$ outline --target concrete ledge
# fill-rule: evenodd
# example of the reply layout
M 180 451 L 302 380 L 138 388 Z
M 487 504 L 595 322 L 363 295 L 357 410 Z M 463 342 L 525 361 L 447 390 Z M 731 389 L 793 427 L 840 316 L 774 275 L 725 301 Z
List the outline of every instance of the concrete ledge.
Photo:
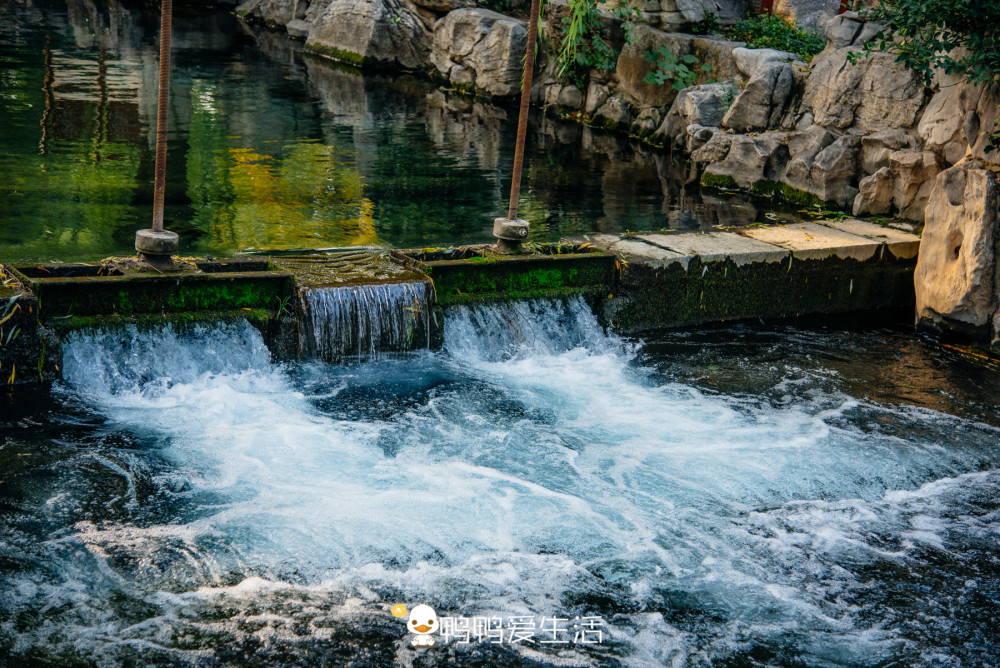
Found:
M 698 255 L 703 263 L 730 260 L 739 267 L 756 262 L 779 262 L 788 258 L 789 252 L 783 248 L 747 237 L 727 232 L 709 233 L 647 234 L 637 235 L 642 241 L 685 255 Z
M 886 227 L 865 221 L 853 219 L 839 221 L 818 221 L 823 225 L 851 234 L 884 243 L 888 249 L 896 258 L 907 259 L 916 258 L 918 254 L 921 240 L 919 236 L 904 231 Z
M 790 250 L 795 259 L 804 260 L 812 259 L 817 260 L 833 257 L 865 261 L 873 257 L 882 244 L 878 241 L 846 232 L 829 226 L 812 223 L 799 223 L 790 225 L 770 227 L 752 228 L 741 230 L 742 234 L 750 238 Z

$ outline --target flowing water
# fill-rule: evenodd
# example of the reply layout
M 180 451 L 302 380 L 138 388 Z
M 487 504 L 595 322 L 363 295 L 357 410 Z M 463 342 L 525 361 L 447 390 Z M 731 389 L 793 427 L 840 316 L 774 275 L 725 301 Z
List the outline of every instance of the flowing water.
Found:
M 63 380 L 48 397 L 29 397 L 0 414 L 0 510 L 4 519 L 0 547 L 0 652 L 15 666 L 34 662 L 164 665 L 886 666 L 991 664 L 998 654 L 1000 583 L 1000 460 L 995 371 L 971 367 L 898 333 L 737 327 L 663 335 L 642 344 L 606 335 L 581 299 L 452 310 L 447 314 L 445 349 L 354 365 L 275 364 L 250 325 L 75 333 L 64 350 Z M 433 650 L 410 650 L 404 623 L 389 608 L 430 604 L 450 626 Z M 461 643 L 460 624 L 495 619 L 506 628 L 535 623 L 535 637 L 518 643 L 482 630 L 483 642 Z M 564 620 L 565 635 L 546 634 L 553 618 Z
M 303 305 L 308 317 L 305 328 L 304 349 L 305 356 L 332 362 L 350 358 L 358 360 L 374 357 L 381 351 L 392 353 L 431 347 L 431 308 L 433 300 L 433 289 L 430 283 L 422 282 L 380 283 L 307 289 L 302 292 Z

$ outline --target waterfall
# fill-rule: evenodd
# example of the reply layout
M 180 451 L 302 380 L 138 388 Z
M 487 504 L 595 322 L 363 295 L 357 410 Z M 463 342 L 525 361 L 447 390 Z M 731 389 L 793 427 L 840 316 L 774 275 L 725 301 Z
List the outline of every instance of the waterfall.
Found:
M 302 292 L 302 305 L 306 315 L 302 322 L 301 351 L 305 356 L 333 362 L 347 358 L 361 359 L 375 357 L 382 353 L 390 353 L 430 347 L 432 326 L 431 301 L 434 293 L 428 282 L 404 282 L 399 283 L 367 284 L 309 289 Z

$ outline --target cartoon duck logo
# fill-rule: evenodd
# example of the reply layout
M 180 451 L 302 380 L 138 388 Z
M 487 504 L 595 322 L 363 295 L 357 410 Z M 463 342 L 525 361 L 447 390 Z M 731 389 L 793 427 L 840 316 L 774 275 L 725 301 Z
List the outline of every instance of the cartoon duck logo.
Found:
M 415 634 L 410 643 L 412 647 L 419 649 L 428 648 L 435 646 L 435 641 L 431 634 L 436 633 L 440 625 L 438 618 L 432 607 L 422 604 L 416 606 L 410 611 L 407 626 L 409 631 Z

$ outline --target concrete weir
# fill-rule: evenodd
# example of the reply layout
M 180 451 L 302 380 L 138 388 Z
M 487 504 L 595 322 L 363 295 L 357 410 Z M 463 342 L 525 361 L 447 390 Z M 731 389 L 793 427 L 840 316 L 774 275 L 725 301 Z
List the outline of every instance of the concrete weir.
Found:
M 665 232 L 618 235 L 598 234 L 551 244 L 533 244 L 519 255 L 498 255 L 486 246 L 419 250 L 335 249 L 273 253 L 268 257 L 186 261 L 181 270 L 167 273 L 141 270 L 128 260 L 91 264 L 0 265 L 0 385 L 48 381 L 59 377 L 60 339 L 77 328 L 246 319 L 260 329 L 273 353 L 280 358 L 318 357 L 329 361 L 441 345 L 442 309 L 455 304 L 585 294 L 609 327 L 628 334 L 659 328 L 767 317 L 777 318 L 913 307 L 913 272 L 921 239 L 912 234 L 857 219 L 751 227 L 715 232 Z

